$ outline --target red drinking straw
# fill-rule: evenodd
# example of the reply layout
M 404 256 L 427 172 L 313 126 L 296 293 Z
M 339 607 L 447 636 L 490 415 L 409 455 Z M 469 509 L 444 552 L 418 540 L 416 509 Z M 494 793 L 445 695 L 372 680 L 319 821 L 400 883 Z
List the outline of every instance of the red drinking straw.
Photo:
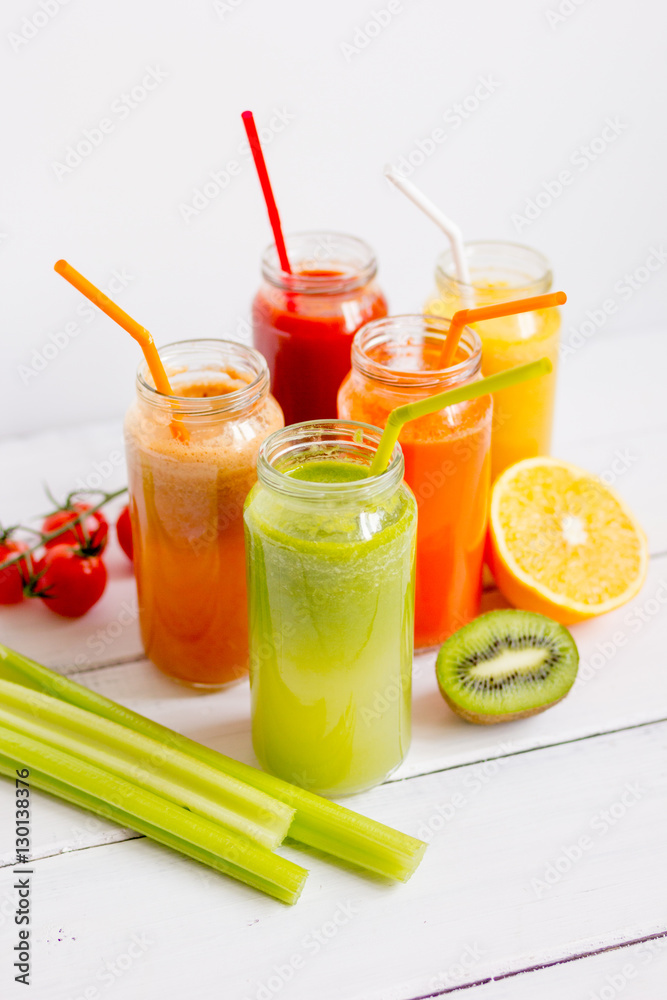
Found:
M 282 270 L 291 275 L 292 271 L 288 258 L 279 216 L 259 138 L 253 116 L 252 111 L 243 111 L 242 118 L 252 153 L 262 190 L 265 200 Z

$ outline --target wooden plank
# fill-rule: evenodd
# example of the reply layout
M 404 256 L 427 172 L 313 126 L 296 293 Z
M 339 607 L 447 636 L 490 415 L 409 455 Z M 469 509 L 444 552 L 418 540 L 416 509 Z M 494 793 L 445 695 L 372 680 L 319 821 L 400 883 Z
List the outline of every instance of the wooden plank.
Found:
M 131 565 L 120 548 L 112 528 L 105 560 L 109 574 L 109 582 L 102 600 L 83 618 L 74 620 L 62 619 L 46 610 L 40 601 L 28 601 L 19 606 L 0 608 L 0 637 L 4 643 L 52 667 L 81 669 L 140 658 L 143 652 L 138 630 L 136 591 Z M 111 493 L 126 484 L 126 475 L 121 426 L 118 420 L 79 427 L 65 432 L 51 431 L 25 438 L 10 439 L 0 443 L 0 460 L 3 470 L 2 497 L 0 504 L 0 518 L 3 524 L 23 523 L 40 526 L 37 516 L 53 509 L 42 488 L 47 484 L 57 499 L 63 499 L 74 488 L 100 488 Z M 104 509 L 112 523 L 124 502 L 122 497 Z
M 74 673 L 92 668 L 138 660 L 144 656 L 139 632 L 136 589 L 131 567 L 112 533 L 105 558 L 109 574 L 109 582 L 103 598 L 83 618 L 70 620 L 60 618 L 46 610 L 39 601 L 28 601 L 18 606 L 0 608 L 0 641 L 48 666 Z M 622 484 L 625 493 L 633 495 L 635 509 L 640 510 L 642 496 L 649 499 L 642 522 L 648 533 L 652 551 L 667 554 L 667 519 L 663 516 L 667 503 L 667 481 L 661 485 L 660 476 L 664 474 L 665 464 L 661 457 L 664 450 L 662 436 L 645 435 L 642 441 L 645 450 L 640 464 L 630 468 Z M 627 614 L 626 610 L 601 620 L 602 629 L 616 630 L 616 622 Z M 483 609 L 503 605 L 502 598 L 496 593 L 486 593 Z M 639 601 L 651 599 L 653 583 L 649 581 Z M 662 572 L 663 564 L 655 562 L 651 569 L 651 580 Z M 636 447 L 632 442 L 626 452 L 631 455 L 636 454 Z M 606 467 L 604 457 L 599 472 Z
M 283 992 L 293 1000 L 403 1000 L 439 991 L 443 977 L 464 966 L 459 986 L 664 932 L 667 871 L 664 831 L 667 820 L 667 723 L 390 784 L 356 797 L 355 804 L 362 812 L 416 834 L 429 830 L 430 846 L 423 864 L 408 885 L 391 886 L 324 861 L 322 857 L 285 848 L 290 857 L 305 859 L 311 875 L 300 903 L 290 909 L 143 840 L 73 852 L 34 863 L 34 974 L 41 1000 L 72 1000 L 95 988 L 87 1000 L 97 1000 L 118 979 L 124 1000 L 145 1000 L 146 995 L 178 1000 L 195 990 L 202 997 L 223 995 L 227 1000 L 265 1000 Z M 0 899 L 11 899 L 11 869 L 0 872 Z M 0 965 L 0 995 L 8 995 L 8 962 Z M 34 815 L 44 807 L 45 798 L 35 795 Z
M 664 649 L 667 645 L 667 556 L 652 561 L 650 578 L 644 591 L 629 606 L 602 618 L 572 628 L 582 656 L 579 678 L 569 696 L 551 710 L 524 720 L 488 727 L 470 725 L 453 714 L 440 696 L 435 678 L 434 653 L 421 654 L 415 661 L 413 707 L 413 741 L 408 757 L 391 781 L 577 739 L 667 718 L 667 673 L 664 669 Z M 78 679 L 99 692 L 232 757 L 256 764 L 251 745 L 249 691 L 246 682 L 219 693 L 203 694 L 172 683 L 145 660 L 78 674 Z M 35 830 L 35 848 L 38 854 L 54 853 L 69 843 L 68 824 L 60 813 Z M 0 782 L 0 811 L 9 806 L 11 791 L 6 782 Z M 82 844 L 100 843 L 96 828 L 78 833 Z M 377 710 L 382 710 L 382 692 L 378 692 Z
M 76 619 L 62 618 L 48 610 L 40 600 L 28 600 L 17 606 L 0 608 L 0 640 L 6 645 L 50 667 L 72 673 L 106 665 L 135 661 L 144 655 L 139 631 L 136 587 L 131 565 L 116 542 L 112 537 L 105 560 L 109 576 L 106 590 L 100 601 L 83 617 Z
M 589 1000 L 613 1000 L 621 994 L 625 1000 L 646 1000 L 650 997 L 664 996 L 664 987 L 667 974 L 667 938 L 663 936 L 649 939 L 637 944 L 614 949 L 576 960 L 558 964 L 534 971 L 514 975 L 462 990 L 458 995 L 463 1000 L 521 1000 L 562 1000 L 566 997 L 580 997 Z M 444 995 L 456 988 L 456 979 L 464 970 L 460 964 L 449 971 L 450 986 L 437 995 Z
M 72 428 L 46 431 L 25 437 L 8 438 L 0 441 L 0 459 L 3 471 L 1 502 L 1 513 L 4 524 L 29 523 L 30 518 L 49 511 L 52 507 L 43 490 L 46 484 L 57 499 L 63 498 L 73 489 L 90 488 L 112 492 L 127 484 L 121 420 L 115 420 L 79 425 Z
M 524 720 L 486 727 L 468 725 L 450 712 L 438 693 L 433 666 L 436 655 L 430 654 L 419 658 L 415 666 L 415 692 L 413 701 L 414 739 L 412 751 L 395 778 L 515 752 L 667 718 L 667 677 L 663 665 L 667 631 L 667 560 L 663 557 L 652 561 L 646 586 L 634 601 L 610 615 L 571 627 L 581 655 L 579 674 L 573 689 L 564 701 L 543 713 Z

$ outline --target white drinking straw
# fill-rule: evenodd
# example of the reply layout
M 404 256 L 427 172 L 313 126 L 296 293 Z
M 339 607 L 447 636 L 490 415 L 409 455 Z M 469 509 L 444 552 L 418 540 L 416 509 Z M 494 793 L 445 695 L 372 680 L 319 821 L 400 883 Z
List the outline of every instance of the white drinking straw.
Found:
M 387 165 L 384 170 L 385 176 L 431 219 L 447 236 L 450 242 L 458 279 L 462 286 L 462 296 L 465 307 L 470 307 L 475 304 L 470 290 L 472 283 L 466 260 L 461 230 L 457 224 L 447 216 L 410 181 L 404 177 L 391 166 Z

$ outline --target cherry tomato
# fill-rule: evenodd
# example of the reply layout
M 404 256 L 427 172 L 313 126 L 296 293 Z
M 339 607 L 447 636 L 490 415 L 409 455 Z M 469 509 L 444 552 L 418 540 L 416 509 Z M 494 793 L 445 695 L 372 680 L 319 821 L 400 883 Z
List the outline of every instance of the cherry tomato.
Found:
M 107 571 L 101 558 L 96 555 L 87 555 L 68 544 L 59 544 L 48 549 L 45 555 L 36 568 L 41 574 L 35 592 L 43 601 L 47 608 L 60 616 L 73 618 L 82 616 L 99 600 L 103 593 L 107 582 Z
M 23 599 L 24 594 L 23 590 L 27 575 L 25 562 L 22 560 L 0 571 L 0 605 L 10 605 L 20 603 Z M 0 544 L 0 563 L 13 557 L 20 552 L 26 551 L 27 545 L 19 541 L 15 541 L 10 538 L 5 538 Z
M 118 517 L 116 524 L 116 530 L 119 543 L 129 559 L 133 561 L 133 542 L 129 506 L 125 506 Z
M 74 525 L 72 529 L 64 532 L 57 537 L 45 543 L 45 548 L 51 548 L 62 544 L 77 545 L 87 545 L 102 552 L 106 545 L 108 533 L 108 523 L 102 512 L 98 510 L 82 521 Z M 50 515 L 43 521 L 42 530 L 46 535 L 62 528 L 79 515 L 84 513 L 90 509 L 91 505 L 84 502 L 76 502 L 69 507 L 57 511 Z M 86 542 L 86 531 L 88 535 L 88 542 Z

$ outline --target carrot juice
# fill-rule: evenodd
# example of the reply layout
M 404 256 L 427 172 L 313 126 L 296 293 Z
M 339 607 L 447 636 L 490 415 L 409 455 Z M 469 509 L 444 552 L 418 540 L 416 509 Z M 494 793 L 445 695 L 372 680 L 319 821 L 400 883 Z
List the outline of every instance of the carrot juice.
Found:
M 175 396 L 158 394 L 143 366 L 137 377 L 137 399 L 126 416 L 125 430 L 131 513 L 141 632 L 146 654 L 166 675 L 195 686 L 223 687 L 248 674 L 248 641 L 243 512 L 245 498 L 256 480 L 256 457 L 263 439 L 283 425 L 282 412 L 269 393 L 269 376 L 265 361 L 257 352 L 230 341 L 204 340 L 173 344 L 160 350 Z M 174 433 L 174 419 L 186 433 Z
M 479 613 L 490 472 L 492 401 L 488 395 L 449 407 L 404 425 L 399 438 L 405 461 L 405 480 L 414 492 L 418 507 L 415 625 L 415 647 L 433 647 Z M 439 358 L 450 323 L 435 317 L 400 316 L 370 323 L 356 335 L 352 353 L 352 370 L 338 392 L 339 416 L 383 427 L 391 410 L 396 407 L 481 378 L 481 344 L 478 334 L 465 327 L 453 366 L 439 369 Z

